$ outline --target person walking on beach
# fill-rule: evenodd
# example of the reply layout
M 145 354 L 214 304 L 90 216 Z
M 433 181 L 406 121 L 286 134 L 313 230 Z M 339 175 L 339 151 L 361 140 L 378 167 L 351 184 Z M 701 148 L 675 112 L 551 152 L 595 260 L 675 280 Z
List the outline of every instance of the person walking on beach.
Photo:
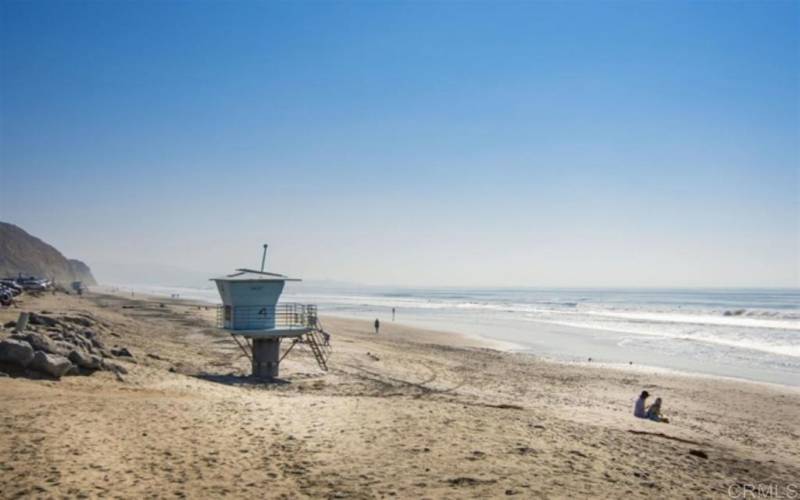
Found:
M 392 319 L 393 323 L 395 320 L 395 316 L 396 310 L 393 306 L 392 311 Z
M 376 336 L 379 332 L 380 323 L 379 319 L 376 318 L 374 324 L 374 325 Z
M 641 393 L 639 397 L 636 401 L 634 411 L 634 416 L 638 418 L 648 418 L 648 412 L 645 410 L 646 406 L 646 400 L 649 396 L 649 394 L 646 390 Z

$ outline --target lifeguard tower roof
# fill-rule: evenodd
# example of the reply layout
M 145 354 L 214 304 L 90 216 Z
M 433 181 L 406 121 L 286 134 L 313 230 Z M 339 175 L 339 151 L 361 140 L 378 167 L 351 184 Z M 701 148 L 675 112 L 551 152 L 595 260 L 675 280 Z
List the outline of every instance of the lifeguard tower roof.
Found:
M 284 282 L 289 281 L 302 281 L 298 278 L 293 278 L 279 274 L 243 268 L 235 270 L 237 271 L 226 276 L 210 279 L 214 281 L 257 281 L 261 282 L 266 281 L 280 281 Z

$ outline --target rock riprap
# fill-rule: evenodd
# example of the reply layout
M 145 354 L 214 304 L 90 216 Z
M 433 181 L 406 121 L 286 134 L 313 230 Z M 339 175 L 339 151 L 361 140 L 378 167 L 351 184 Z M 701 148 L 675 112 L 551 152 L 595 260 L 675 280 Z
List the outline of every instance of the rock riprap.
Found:
M 58 379 L 66 375 L 88 375 L 99 370 L 112 371 L 118 375 L 127 373 L 127 368 L 113 361 L 117 358 L 136 363 L 129 348 L 115 346 L 109 350 L 101 340 L 97 331 L 107 328 L 88 315 L 75 316 L 48 314 L 31 313 L 27 330 L 13 333 L 10 337 L 0 340 L 0 372 L 8 372 L 12 374 L 31 377 L 44 376 L 48 378 Z M 5 328 L 11 327 L 10 322 Z

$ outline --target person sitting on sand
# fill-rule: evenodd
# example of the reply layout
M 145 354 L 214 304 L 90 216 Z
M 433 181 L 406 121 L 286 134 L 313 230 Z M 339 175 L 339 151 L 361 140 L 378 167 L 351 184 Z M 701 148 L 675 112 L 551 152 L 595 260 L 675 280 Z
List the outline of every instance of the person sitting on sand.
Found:
M 638 399 L 636 400 L 634 412 L 634 416 L 640 418 L 648 418 L 645 410 L 646 404 L 646 400 L 649 396 L 649 392 L 643 390 Z
M 657 397 L 654 402 L 647 410 L 646 414 L 646 418 L 657 422 L 661 422 L 668 423 L 668 419 L 661 415 L 661 411 L 662 399 Z

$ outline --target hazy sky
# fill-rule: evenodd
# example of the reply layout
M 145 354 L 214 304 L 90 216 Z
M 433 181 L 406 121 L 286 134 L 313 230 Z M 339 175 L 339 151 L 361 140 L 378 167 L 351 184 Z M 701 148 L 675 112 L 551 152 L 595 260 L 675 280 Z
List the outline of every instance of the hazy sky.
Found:
M 646 286 L 800 286 L 800 2 L 463 3 L 31 2 L 3 2 L 0 36 L 0 220 L 14 223 L 94 267 L 101 281 L 133 280 L 153 263 L 209 274 L 259 263 L 261 242 L 270 242 L 270 268 L 306 278 L 409 285 Z

